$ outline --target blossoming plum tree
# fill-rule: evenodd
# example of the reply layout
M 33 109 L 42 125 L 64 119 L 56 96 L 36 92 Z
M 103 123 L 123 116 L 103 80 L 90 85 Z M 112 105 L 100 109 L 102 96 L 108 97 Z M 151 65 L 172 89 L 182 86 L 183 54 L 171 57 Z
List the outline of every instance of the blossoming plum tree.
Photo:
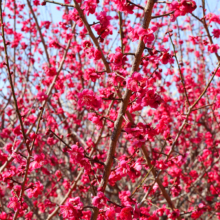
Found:
M 171 1 L 143 0 L 139 1 L 121 0 L 67 0 L 63 2 L 32 0 L 0 0 L 1 37 L 0 42 L 0 69 L 0 216 L 2 220 L 30 219 L 111 220 L 220 219 L 220 133 L 220 80 L 220 57 L 218 53 L 220 33 L 220 16 L 215 9 L 219 7 L 219 0 L 214 1 L 217 7 L 209 6 L 210 0 L 179 0 Z M 42 12 L 46 8 L 47 14 L 54 3 L 57 9 L 51 11 L 52 15 L 45 18 Z

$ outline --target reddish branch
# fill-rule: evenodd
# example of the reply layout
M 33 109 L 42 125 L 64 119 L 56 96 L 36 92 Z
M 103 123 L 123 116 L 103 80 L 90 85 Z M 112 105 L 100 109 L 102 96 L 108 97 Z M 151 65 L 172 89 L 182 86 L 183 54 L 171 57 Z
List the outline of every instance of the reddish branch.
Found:
M 55 4 L 63 6 L 72 7 L 76 7 L 74 5 L 61 3 L 59 2 L 47 0 L 44 0 L 44 2 L 52 3 Z
M 74 189 L 77 185 L 77 184 L 81 177 L 84 172 L 84 169 L 81 169 L 78 174 L 76 179 L 73 183 L 69 190 L 62 201 L 61 202 L 47 218 L 46 220 L 51 220 L 58 212 L 60 208 L 60 206 L 64 204 L 71 194 Z M 95 146 L 92 150 L 89 155 L 89 158 L 91 158 L 95 151 L 95 150 L 99 143 L 101 139 L 102 134 L 103 134 L 106 122 L 105 118 L 104 121 L 102 129 L 101 129 L 97 138 L 95 142 Z M 77 137 L 79 142 L 86 147 L 85 144 L 85 142 L 75 133 L 74 135 Z M 108 108 L 106 113 L 109 114 L 110 110 L 112 106 L 113 102 L 112 101 Z M 96 210 L 95 206 L 94 209 L 95 210 Z
M 179 129 L 179 131 L 174 140 L 172 144 L 172 146 L 168 154 L 167 159 L 168 160 L 173 151 L 176 144 L 180 135 L 188 121 L 188 119 L 190 115 L 194 108 L 198 103 L 204 95 L 208 89 L 216 74 L 220 66 L 220 62 L 219 62 L 217 67 L 214 73 L 213 73 L 211 78 L 201 94 L 195 102 L 188 108 L 188 112 L 186 113 L 186 117 L 183 122 Z
M 64 51 L 63 57 L 58 68 L 56 76 L 54 77 L 52 82 L 47 92 L 47 98 L 43 103 L 42 107 L 36 121 L 35 120 L 35 124 L 37 120 L 37 127 L 35 133 L 36 134 L 38 133 L 40 126 L 41 119 L 43 114 L 43 111 L 50 96 L 55 85 L 57 79 L 63 67 L 64 62 L 66 58 L 67 54 L 69 48 L 71 43 L 71 39 L 70 39 Z M 19 197 L 19 200 L 21 200 L 24 194 L 25 190 L 25 186 L 27 181 L 28 173 L 30 165 L 30 161 L 32 156 L 32 152 L 35 140 L 36 139 L 32 140 L 32 145 L 29 150 L 29 147 L 28 150 L 28 155 L 26 165 L 25 174 L 23 179 L 22 186 Z M 15 213 L 13 220 L 17 219 L 19 212 L 19 208 Z M 75 28 L 75 23 L 72 28 L 73 31 Z M 32 127 L 33 129 L 33 126 Z
M 111 171 L 112 163 L 113 165 L 113 159 L 115 155 L 117 143 L 120 135 L 121 133 L 121 128 L 124 117 L 124 116 L 126 112 L 130 97 L 132 92 L 129 90 L 127 88 L 123 97 L 123 101 L 122 103 L 119 111 L 118 116 L 114 125 L 114 129 L 111 138 L 109 146 L 109 150 L 107 156 L 106 162 L 105 163 L 106 165 L 104 173 L 103 178 L 99 186 L 102 190 L 104 192 L 106 188 Z M 132 66 L 130 75 L 131 75 L 136 71 L 138 71 L 139 65 L 141 61 L 142 54 L 144 50 L 145 46 L 144 42 L 140 39 L 138 45 L 135 55 L 135 57 Z M 142 28 L 147 29 L 148 29 L 150 23 L 152 11 L 154 4 L 154 0 L 149 0 L 144 10 L 144 17 L 143 19 Z M 99 212 L 99 208 L 96 208 L 93 213 L 92 220 L 96 220 L 98 216 Z
M 202 4 L 203 14 L 203 18 L 204 18 L 202 23 L 203 23 L 205 29 L 209 39 L 210 43 L 213 44 L 213 41 L 208 28 L 205 17 L 206 15 L 205 11 L 206 13 L 205 5 L 205 0 L 202 0 Z M 220 62 L 220 57 L 217 52 L 215 54 L 219 62 Z
M 145 8 L 132 2 L 128 0 L 127 2 L 137 7 L 138 8 L 143 9 L 141 10 L 145 10 Z
M 43 45 L 47 60 L 47 61 L 49 65 L 50 66 L 51 66 L 50 61 L 50 59 L 46 44 L 42 33 L 41 30 L 40 26 L 39 25 L 37 18 L 31 5 L 29 0 L 27 0 L 27 3 L 33 17 L 36 25 L 37 27 L 37 29 L 39 33 L 41 40 L 41 41 Z
M 2 0 L 0 0 L 0 11 L 1 27 L 3 43 L 4 47 L 5 57 L 5 64 L 7 69 L 10 85 L 14 102 L 15 104 L 16 113 L 18 117 L 20 124 L 22 133 L 26 146 L 28 153 L 30 153 L 30 149 L 28 144 L 27 141 L 27 137 L 25 132 L 23 123 L 21 115 L 18 107 L 17 100 L 15 93 L 14 86 L 12 78 L 12 74 L 14 74 L 10 71 L 10 67 L 7 50 L 7 45 L 5 40 L 5 36 L 4 29 L 5 25 L 3 20 L 2 11 Z
M 189 105 L 190 107 L 190 104 L 186 89 L 185 84 L 184 77 L 181 70 L 178 60 L 176 53 L 175 46 L 173 42 L 170 33 L 169 36 L 171 43 L 173 47 L 174 54 L 178 67 L 180 77 L 182 85 L 184 89 L 184 92 L 188 107 Z
M 152 18 L 150 19 L 154 19 L 158 18 L 168 16 L 174 13 L 174 11 L 164 14 L 155 16 L 150 17 Z
M 194 112 L 194 107 L 197 105 L 200 100 L 204 95 L 208 89 L 216 74 L 220 66 L 220 57 L 217 52 L 215 54 L 219 62 L 216 68 L 214 73 L 213 73 L 211 78 L 201 94 L 195 102 L 190 106 L 189 106 L 187 114 L 186 112 L 186 117 L 181 126 L 179 129 L 179 131 L 174 140 L 172 146 L 168 155 L 167 159 L 168 161 L 168 159 L 172 153 L 180 135 L 183 129 L 187 123 L 188 121 L 189 115 L 190 115 L 193 110 Z M 203 21 L 197 17 L 198 16 L 192 15 L 197 19 L 203 24 L 208 36 L 210 43 L 213 44 L 213 41 L 206 23 L 205 19 Z M 202 0 L 203 6 L 203 16 L 205 17 L 205 2 L 206 1 Z
M 150 167 L 151 170 L 152 168 L 153 177 L 154 175 L 155 180 L 157 183 L 163 195 L 163 196 L 172 210 L 176 209 L 175 208 L 175 207 L 169 195 L 165 189 L 159 177 L 159 173 L 157 176 L 156 170 L 152 164 L 146 148 L 143 144 L 142 146 L 142 150 L 149 167 Z M 178 219 L 181 220 L 181 218 L 179 215 Z
M 95 36 L 84 14 L 82 9 L 80 7 L 78 3 L 74 0 L 76 10 L 78 11 L 79 15 L 87 30 L 89 35 L 93 41 L 93 42 L 98 50 L 101 52 L 102 58 L 101 58 L 105 66 L 106 72 L 110 73 L 111 71 L 109 64 L 105 57 L 103 52 L 98 42 L 98 40 Z

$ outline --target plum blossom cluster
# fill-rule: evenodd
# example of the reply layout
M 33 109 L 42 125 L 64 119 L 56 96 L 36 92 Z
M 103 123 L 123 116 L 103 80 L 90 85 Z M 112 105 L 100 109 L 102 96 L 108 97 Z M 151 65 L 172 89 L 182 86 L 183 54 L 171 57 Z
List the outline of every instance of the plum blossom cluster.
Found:
M 76 220 L 105 220 L 220 219 L 220 131 L 220 57 L 219 53 L 220 23 L 220 16 L 207 1 L 182 0 L 165 2 L 150 0 L 140 2 L 129 0 L 79 0 L 56 2 L 55 7 L 50 7 L 53 1 L 33 0 L 22 1 L 6 0 L 0 7 L 1 38 L 0 43 L 0 183 L 0 219 L 5 220 L 65 219 Z M 215 4 L 219 9 L 220 1 L 216 0 Z

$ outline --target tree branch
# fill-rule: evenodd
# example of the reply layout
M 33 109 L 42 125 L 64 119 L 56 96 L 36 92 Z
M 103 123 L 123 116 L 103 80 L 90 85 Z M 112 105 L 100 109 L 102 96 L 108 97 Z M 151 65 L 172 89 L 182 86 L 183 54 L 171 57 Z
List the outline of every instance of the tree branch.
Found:
M 63 6 L 72 7 L 76 7 L 74 5 L 61 3 L 53 1 L 48 0 L 44 0 L 44 2 L 52 3 L 55 4 Z
M 25 132 L 23 123 L 21 115 L 18 107 L 17 100 L 15 93 L 12 77 L 12 72 L 10 71 L 9 60 L 8 61 L 7 46 L 5 40 L 4 25 L 5 27 L 4 21 L 3 23 L 2 8 L 2 0 L 0 0 L 0 11 L 1 27 L 3 43 L 4 47 L 6 66 L 8 73 L 9 80 L 12 93 L 13 98 L 14 100 L 16 112 L 17 115 L 20 123 L 22 133 L 24 140 L 28 153 L 30 153 L 30 149 L 28 143 L 26 142 L 27 138 Z
M 185 86 L 185 83 L 183 75 L 180 67 L 176 53 L 175 46 L 173 42 L 170 33 L 169 36 L 171 43 L 173 47 L 174 54 L 178 67 L 179 72 L 182 85 L 183 85 L 185 97 L 187 102 L 188 106 L 190 106 L 190 104 L 189 100 Z
M 151 19 L 154 19 L 166 16 L 168 16 L 174 13 L 174 11 L 167 13 L 162 15 L 154 16 L 151 17 Z
M 116 147 L 119 137 L 121 133 L 121 129 L 122 123 L 124 118 L 123 117 L 126 112 L 130 97 L 132 92 L 128 89 L 126 88 L 125 94 L 123 98 L 123 102 L 122 103 L 119 111 L 118 116 L 114 125 L 114 129 L 111 138 L 108 151 L 107 158 L 105 164 L 106 164 L 106 168 L 104 174 L 103 173 L 103 178 L 99 186 L 100 187 L 101 187 L 103 192 L 104 192 L 107 185 L 109 176 L 110 174 L 114 156 L 116 151 Z M 139 65 L 141 61 L 142 54 L 144 50 L 145 46 L 144 42 L 140 39 L 138 45 L 135 55 L 135 58 L 132 65 L 130 76 L 136 71 L 138 71 Z M 142 28 L 147 29 L 148 29 L 150 23 L 152 11 L 154 4 L 154 0 L 149 0 L 144 10 L 145 11 L 144 16 L 142 27 Z M 99 212 L 99 208 L 96 208 L 91 218 L 91 220 L 96 220 L 98 216 Z

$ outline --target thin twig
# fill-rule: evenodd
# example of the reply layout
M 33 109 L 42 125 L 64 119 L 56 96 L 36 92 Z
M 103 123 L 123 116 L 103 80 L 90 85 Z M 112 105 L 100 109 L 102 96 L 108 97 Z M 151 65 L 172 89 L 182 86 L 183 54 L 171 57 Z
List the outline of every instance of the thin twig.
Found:
M 184 77 L 181 70 L 178 60 L 176 53 L 175 46 L 173 42 L 170 33 L 169 36 L 171 43 L 173 47 L 174 54 L 178 67 L 179 72 L 182 85 L 183 85 L 185 97 L 187 102 L 188 106 L 190 106 L 190 104 L 189 100 L 185 86 Z
M 118 29 L 120 29 L 121 43 L 121 49 L 122 53 L 124 53 L 124 49 L 123 38 L 124 38 L 123 29 L 122 14 L 122 12 L 118 12 L 119 18 L 119 24 L 120 28 Z
M 27 3 L 30 10 L 34 19 L 36 25 L 39 33 L 40 35 L 41 41 L 43 45 L 44 49 L 47 59 L 47 60 L 49 64 L 50 67 L 50 59 L 46 44 L 42 33 L 41 30 L 41 29 L 38 22 L 37 18 L 31 5 L 29 0 L 27 0 Z
M 153 165 L 148 172 L 144 177 L 139 185 L 138 185 L 130 196 L 131 198 L 135 193 L 143 184 L 146 179 L 149 175 L 153 168 Z
M 127 2 L 128 2 L 133 5 L 143 10 L 144 10 L 144 7 L 143 7 L 132 2 L 128 0 Z
M 109 150 L 107 154 L 107 158 L 105 164 L 106 164 L 106 168 L 101 182 L 99 185 L 103 192 L 105 191 L 111 171 L 111 169 L 116 150 L 116 147 L 122 128 L 121 128 L 124 118 L 123 116 L 125 115 L 129 101 L 130 95 L 131 97 L 132 92 L 126 88 L 126 89 L 120 109 L 116 120 L 114 124 L 114 129 L 111 138 L 109 146 Z M 141 61 L 142 54 L 144 50 L 145 46 L 144 42 L 140 39 L 138 45 L 137 49 L 135 54 L 136 54 L 135 58 L 133 62 L 130 74 L 131 75 L 136 71 L 138 71 L 139 65 Z M 148 0 L 146 5 L 145 10 L 143 21 L 142 28 L 147 29 L 148 29 L 150 23 L 152 10 L 154 5 L 154 0 Z M 94 212 L 92 216 L 91 220 L 96 220 L 98 216 L 99 212 L 99 211 L 98 207 Z
M 151 163 L 151 161 L 146 148 L 143 144 L 142 146 L 142 151 L 148 164 L 148 165 L 152 170 L 153 175 L 163 195 L 163 196 L 172 210 L 176 209 L 175 208 L 175 207 L 169 195 L 165 189 L 160 179 L 159 178 L 161 172 L 157 175 L 156 169 L 154 167 Z M 181 218 L 179 217 L 176 218 L 179 220 L 181 220 Z
M 51 130 L 49 130 L 50 132 L 54 134 L 54 136 L 60 140 L 64 145 L 65 143 L 65 147 L 66 146 L 70 149 L 72 148 L 66 143 L 57 135 Z
M 123 55 L 130 55 L 135 56 L 135 53 L 123 53 Z
M 203 91 L 196 101 L 190 106 L 186 115 L 186 117 L 181 126 L 178 133 L 175 138 L 175 139 L 172 144 L 172 146 L 169 152 L 166 160 L 168 160 L 170 156 L 173 151 L 179 137 L 183 129 L 187 123 L 190 113 L 191 115 L 192 110 L 197 104 L 206 92 L 215 76 L 220 66 L 220 62 L 219 62 L 217 67 L 214 73 L 213 73 L 211 78 Z
M 30 149 L 28 144 L 27 142 L 27 138 L 25 132 L 23 123 L 21 115 L 18 107 L 17 100 L 15 93 L 14 87 L 12 79 L 12 72 L 10 70 L 9 62 L 8 58 L 7 47 L 5 40 L 4 25 L 5 27 L 4 21 L 3 23 L 2 8 L 2 0 L 0 0 L 0 14 L 1 24 L 2 36 L 4 48 L 5 56 L 6 66 L 8 73 L 10 85 L 15 105 L 16 113 L 19 119 L 20 124 L 22 133 L 24 140 L 28 153 L 30 153 Z
M 191 14 L 191 15 L 203 24 L 204 24 L 202 20 L 198 17 L 192 13 Z
M 47 218 L 46 220 L 50 220 L 57 214 L 59 210 L 61 205 L 63 205 L 71 194 L 73 190 L 76 186 L 82 175 L 84 171 L 84 169 L 81 169 L 81 170 L 78 175 L 75 181 L 72 185 L 70 189 L 64 198 L 61 202 Z M 89 155 L 90 158 L 93 154 L 97 145 L 98 145 L 101 139 L 102 133 L 103 133 L 106 121 L 104 121 L 104 124 L 98 136 L 98 137 L 95 142 L 95 148 L 93 148 Z M 108 114 L 112 106 L 113 102 L 112 102 L 107 110 L 107 112 Z M 96 206 L 95 208 L 94 206 L 94 212 L 98 211 L 97 210 Z
M 198 108 L 192 109 L 192 111 L 194 111 L 204 108 L 208 107 L 213 105 L 214 103 L 206 105 L 205 105 Z
M 106 116 L 104 116 L 96 111 L 91 111 L 93 112 L 100 116 L 102 117 L 100 118 L 104 118 L 112 122 L 113 124 L 114 122 L 115 121 Z
M 44 101 L 43 105 L 36 121 L 34 122 L 38 121 L 36 130 L 35 134 L 39 133 L 37 132 L 39 131 L 41 118 L 43 114 L 43 111 L 45 107 L 50 95 L 51 95 L 52 91 L 53 88 L 59 75 L 60 71 L 61 71 L 65 60 L 67 55 L 67 53 L 71 43 L 71 39 L 70 39 L 67 44 L 66 49 L 64 52 L 63 57 L 60 63 L 60 65 L 57 71 L 57 75 L 54 78 L 49 88 L 48 92 L 47 96 L 48 95 L 47 99 Z M 27 181 L 27 179 L 29 168 L 31 161 L 32 151 L 34 146 L 35 138 L 32 142 L 32 147 L 31 145 L 30 151 L 27 158 L 25 173 L 23 180 L 21 189 L 19 197 L 20 201 L 21 200 L 24 194 L 25 190 L 25 185 Z M 19 213 L 19 208 L 15 213 L 13 219 L 14 220 L 16 220 Z M 75 28 L 75 23 L 72 28 L 73 31 Z
M 48 0 L 44 0 L 44 2 L 52 3 L 55 4 L 63 6 L 72 7 L 76 7 L 74 5 L 61 3 L 53 1 Z
M 154 19 L 166 16 L 168 16 L 174 13 L 174 11 L 161 15 L 153 16 L 152 15 L 151 19 Z

